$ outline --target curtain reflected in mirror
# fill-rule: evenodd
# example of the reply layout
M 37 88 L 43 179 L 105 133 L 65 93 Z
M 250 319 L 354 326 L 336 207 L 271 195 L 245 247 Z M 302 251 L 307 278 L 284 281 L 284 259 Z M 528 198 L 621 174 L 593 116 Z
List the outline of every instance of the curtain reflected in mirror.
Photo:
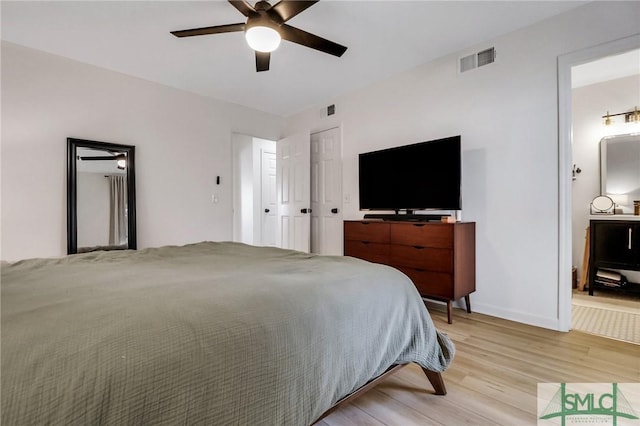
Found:
M 75 139 L 68 139 L 68 254 L 101 250 L 136 249 L 135 225 L 135 182 L 134 147 L 130 146 Z
M 126 185 L 125 176 L 119 175 L 106 176 L 109 180 L 110 194 L 109 198 L 110 202 L 109 207 L 109 245 L 120 246 L 127 244 L 127 224 L 126 219 L 127 215 L 126 194 Z

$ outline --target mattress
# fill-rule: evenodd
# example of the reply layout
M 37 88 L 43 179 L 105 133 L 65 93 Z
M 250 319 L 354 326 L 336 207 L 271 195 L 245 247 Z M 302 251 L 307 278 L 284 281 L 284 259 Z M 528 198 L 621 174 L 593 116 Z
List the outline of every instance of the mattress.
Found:
M 86 253 L 55 259 L 32 259 L 2 265 L 1 323 L 2 425 L 98 425 L 177 424 L 200 425 L 309 425 L 337 401 L 394 365 L 414 362 L 437 373 L 446 369 L 454 356 L 454 347 L 448 337 L 435 329 L 426 308 L 410 280 L 396 269 L 348 257 L 319 255 L 227 242 L 205 242 L 196 244 L 145 249 Z

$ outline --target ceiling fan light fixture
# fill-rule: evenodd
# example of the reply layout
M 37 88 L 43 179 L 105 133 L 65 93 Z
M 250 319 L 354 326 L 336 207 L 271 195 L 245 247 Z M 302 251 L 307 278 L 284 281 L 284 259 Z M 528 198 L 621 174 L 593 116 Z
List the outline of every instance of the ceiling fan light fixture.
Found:
M 277 49 L 281 41 L 281 37 L 277 30 L 271 27 L 258 25 L 254 25 L 247 29 L 245 33 L 245 37 L 249 46 L 255 51 L 264 52 L 272 52 Z
M 126 156 L 123 154 L 118 154 L 120 155 L 116 155 L 116 159 L 117 167 L 118 169 L 123 170 L 126 168 L 127 161 L 126 160 Z

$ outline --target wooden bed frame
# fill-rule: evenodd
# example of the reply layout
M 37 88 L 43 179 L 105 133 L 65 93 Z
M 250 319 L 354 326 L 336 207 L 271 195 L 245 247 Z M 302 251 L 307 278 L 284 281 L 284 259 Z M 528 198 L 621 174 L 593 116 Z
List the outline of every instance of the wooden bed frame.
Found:
M 392 366 L 379 376 L 371 380 L 361 387 L 338 401 L 318 418 L 313 424 L 314 424 L 321 420 L 343 405 L 351 401 L 372 388 L 391 375 L 399 370 L 408 364 L 403 364 L 401 365 L 394 365 Z M 423 371 L 433 387 L 436 395 L 446 395 L 446 388 L 442 376 L 440 372 L 435 372 L 422 368 Z

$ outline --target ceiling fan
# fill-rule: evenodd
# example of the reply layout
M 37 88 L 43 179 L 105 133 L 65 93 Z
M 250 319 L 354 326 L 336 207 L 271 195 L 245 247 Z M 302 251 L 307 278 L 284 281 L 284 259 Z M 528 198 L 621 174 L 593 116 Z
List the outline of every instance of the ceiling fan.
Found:
M 77 159 L 81 161 L 117 161 L 117 169 L 124 170 L 126 166 L 126 155 L 119 153 L 114 153 L 114 155 L 108 156 L 83 156 L 77 155 Z
M 187 37 L 220 33 L 244 31 L 248 44 L 255 52 L 257 72 L 269 70 L 270 55 L 280 44 L 281 39 L 289 41 L 339 57 L 346 51 L 347 47 L 341 45 L 318 36 L 288 25 L 286 22 L 319 1 L 305 1 L 283 0 L 272 6 L 268 1 L 260 0 L 253 7 L 246 0 L 227 0 L 248 19 L 245 23 L 240 23 L 190 29 L 170 32 L 177 37 Z

